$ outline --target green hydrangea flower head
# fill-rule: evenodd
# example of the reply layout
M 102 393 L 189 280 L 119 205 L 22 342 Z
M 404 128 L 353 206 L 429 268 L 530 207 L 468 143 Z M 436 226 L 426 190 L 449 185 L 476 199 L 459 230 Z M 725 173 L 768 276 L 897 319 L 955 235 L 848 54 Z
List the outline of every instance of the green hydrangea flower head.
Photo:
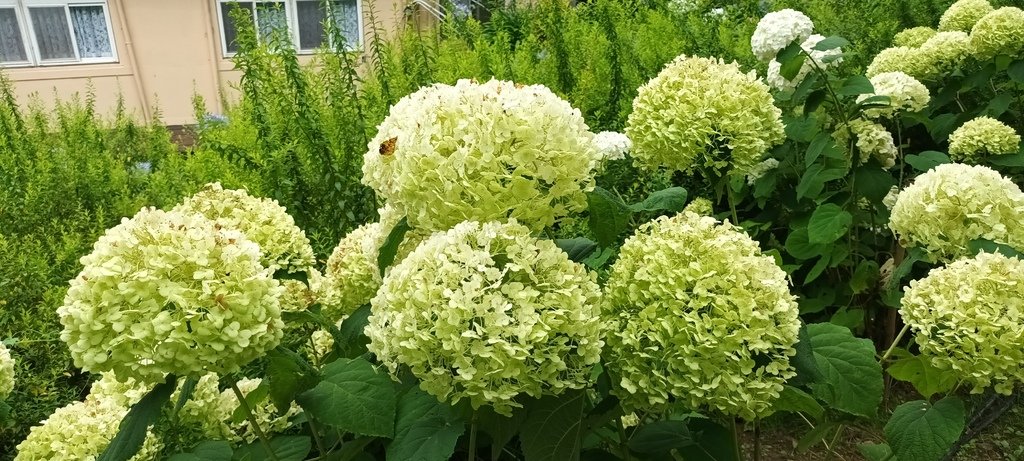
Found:
M 986 0 L 958 0 L 945 11 L 940 18 L 938 28 L 939 31 L 955 31 L 970 32 L 976 23 L 982 18 L 994 10 L 993 6 Z
M 573 261 L 551 241 L 532 238 L 530 229 L 513 221 L 506 223 L 463 222 L 446 232 L 433 234 L 385 276 L 382 286 L 371 302 L 371 314 L 365 333 L 371 339 L 368 348 L 393 374 L 406 365 L 419 380 L 421 388 L 441 400 L 455 403 L 467 398 L 474 409 L 488 404 L 497 412 L 509 416 L 521 397 L 559 394 L 566 390 L 587 387 L 592 367 L 599 362 L 603 344 L 599 311 L 600 289 L 595 276 Z
M 91 372 L 113 371 L 122 379 L 133 378 L 146 382 L 162 382 L 164 375 L 198 376 L 210 371 L 225 373 L 233 372 L 277 345 L 283 334 L 279 299 L 284 291 L 269 269 L 261 265 L 260 247 L 236 230 L 221 226 L 201 215 L 145 208 L 130 219 L 126 218 L 99 238 L 90 254 L 80 258 L 84 268 L 71 283 L 63 305 L 57 311 L 63 326 L 61 338 L 68 346 L 76 366 Z
M 919 47 L 925 43 L 930 38 L 935 35 L 937 30 L 924 26 L 906 29 L 897 33 L 893 38 L 892 45 L 896 47 L 907 47 L 914 48 Z
M 0 401 L 2 401 L 11 394 L 15 385 L 15 370 L 14 368 L 15 362 L 6 346 L 0 342 Z
M 919 62 L 911 61 L 910 71 L 905 73 L 920 80 L 933 81 L 958 67 L 971 54 L 970 36 L 964 32 L 954 31 L 939 32 L 925 42 L 919 49 L 921 56 Z M 913 64 L 917 64 L 916 68 Z
M 218 183 L 206 184 L 202 190 L 175 207 L 175 211 L 201 214 L 222 226 L 239 230 L 250 240 L 258 244 L 262 252 L 261 263 L 272 270 L 284 269 L 290 272 L 306 271 L 316 263 L 312 247 L 303 230 L 296 226 L 294 220 L 276 200 L 251 196 L 244 190 L 225 189 Z
M 991 387 L 998 393 L 1009 395 L 1017 385 L 1024 382 L 1024 369 L 1020 365 L 1024 360 L 1024 322 L 1021 315 L 1024 310 L 1024 261 L 997 253 L 982 253 L 972 258 L 962 259 L 932 270 L 925 278 L 911 282 L 902 299 L 901 316 L 916 334 L 915 339 L 921 352 L 936 368 L 952 371 L 972 387 L 972 393 L 979 393 Z
M 800 325 L 795 297 L 790 293 L 786 273 L 761 251 L 757 243 L 733 225 L 686 211 L 672 217 L 664 216 L 641 226 L 623 245 L 606 284 L 603 313 L 607 327 L 605 360 L 614 382 L 613 391 L 627 410 L 662 411 L 677 404 L 689 409 L 719 413 L 751 420 L 769 415 L 785 381 L 796 374 L 789 360 L 794 354 Z
M 1013 128 L 991 117 L 981 116 L 967 122 L 955 130 L 949 137 L 949 155 L 953 160 L 966 163 L 976 163 L 985 156 L 1017 153 L 1020 149 L 1021 137 Z
M 871 94 L 866 94 L 858 97 L 858 103 L 872 96 L 885 96 L 889 98 L 889 107 L 881 108 L 873 108 L 865 110 L 865 115 L 871 118 L 891 118 L 901 111 L 914 112 L 920 111 L 927 107 L 930 100 L 930 93 L 926 86 L 916 79 L 902 72 L 897 71 L 878 74 L 870 78 L 875 91 Z
M 713 205 L 711 201 L 704 197 L 698 197 L 693 199 L 690 203 L 686 205 L 684 211 L 686 211 L 705 216 L 709 216 L 713 214 Z
M 873 59 L 866 69 L 865 73 L 869 78 L 883 73 L 894 72 L 903 72 L 913 75 L 913 68 L 916 61 L 920 61 L 919 52 L 917 48 L 906 46 L 894 46 L 880 51 Z
M 870 158 L 875 158 L 881 165 L 885 169 L 891 168 L 895 163 L 898 153 L 893 136 L 885 127 L 878 123 L 863 119 L 856 119 L 850 122 L 850 129 L 856 137 L 856 146 L 860 154 L 860 160 L 862 164 Z
M 112 372 L 105 372 L 100 374 L 100 379 L 96 381 L 91 385 L 89 393 L 86 398 L 86 402 L 109 402 L 122 407 L 130 407 L 139 401 L 152 389 L 151 385 L 132 378 L 121 380 Z
M 970 35 L 970 45 L 973 55 L 980 60 L 986 60 L 991 59 L 998 55 L 1007 55 L 1011 57 L 1021 57 L 1024 53 L 1024 10 L 1013 7 L 1002 7 L 986 15 L 974 25 Z
M 89 401 L 87 402 L 75 402 L 58 409 L 39 425 L 31 428 L 28 437 L 16 447 L 15 461 L 38 461 L 73 460 L 94 461 L 107 447 L 117 432 L 121 421 L 128 412 L 128 408 L 108 401 Z M 157 461 L 162 446 L 158 438 L 151 432 L 147 432 L 143 446 L 130 461 Z
M 537 232 L 587 207 L 585 192 L 593 188 L 595 171 L 601 159 L 593 143 L 593 136 L 579 111 L 541 85 L 518 85 L 511 82 L 494 80 L 484 83 L 460 79 L 454 86 L 438 84 L 421 89 L 396 103 L 380 126 L 364 157 L 362 180 L 406 218 L 412 227 L 426 231 L 444 231 L 465 220 L 502 220 L 514 218 Z
M 627 121 L 626 134 L 634 143 L 632 155 L 638 165 L 651 169 L 663 167 L 690 174 L 698 170 L 742 175 L 759 162 L 768 149 L 784 140 L 784 127 L 781 121 L 781 111 L 775 107 L 767 86 L 759 80 L 754 72 L 744 73 L 735 62 L 727 64 L 718 59 L 680 56 L 666 66 L 658 75 L 640 88 Z
M 935 261 L 948 262 L 969 254 L 968 244 L 973 240 L 985 239 L 1024 251 L 1024 194 L 1013 181 L 986 167 L 960 164 L 942 164 L 919 176 L 898 195 L 890 216 L 889 227 L 896 233 L 903 247 L 920 247 Z

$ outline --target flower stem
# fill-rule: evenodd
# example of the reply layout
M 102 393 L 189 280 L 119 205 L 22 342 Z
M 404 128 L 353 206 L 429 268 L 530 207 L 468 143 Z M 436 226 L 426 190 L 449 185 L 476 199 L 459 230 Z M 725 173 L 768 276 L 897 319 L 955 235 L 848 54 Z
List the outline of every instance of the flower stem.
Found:
M 739 424 L 738 422 L 738 418 L 732 419 L 732 424 L 734 440 L 735 459 L 741 461 L 743 460 L 741 445 Z
M 316 445 L 321 457 L 326 456 L 328 452 L 319 433 L 319 429 L 311 417 L 307 418 L 307 422 Z
M 754 461 L 761 461 L 761 435 L 760 420 L 758 419 L 754 421 Z
M 470 430 L 468 453 L 468 461 L 475 461 L 477 458 L 477 412 L 474 410 L 471 423 Z
M 909 329 L 910 325 L 906 323 L 881 358 L 879 362 L 885 362 L 895 349 Z
M 259 425 L 253 413 L 251 408 L 246 400 L 244 395 L 238 387 L 236 382 L 232 382 L 232 389 L 239 401 L 240 405 L 245 412 L 247 418 L 256 434 L 271 460 L 276 461 L 280 461 L 270 444 L 267 436 Z
M 616 426 L 618 430 L 619 434 L 619 444 L 623 457 L 624 461 L 632 461 L 632 457 L 630 451 L 628 447 L 628 438 L 621 417 L 616 418 Z

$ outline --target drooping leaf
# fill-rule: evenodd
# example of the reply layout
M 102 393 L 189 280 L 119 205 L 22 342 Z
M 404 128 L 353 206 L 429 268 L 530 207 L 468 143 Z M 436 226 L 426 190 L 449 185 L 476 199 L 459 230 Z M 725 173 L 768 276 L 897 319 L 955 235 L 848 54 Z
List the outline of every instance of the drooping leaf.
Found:
M 447 461 L 454 452 L 457 441 L 465 429 L 465 425 L 448 404 L 439 402 L 437 398 L 417 388 L 411 388 L 398 399 L 394 438 L 387 446 L 387 459 L 393 459 L 431 461 Z
M 833 434 L 839 423 L 829 421 L 818 424 L 811 429 L 798 439 L 795 449 L 797 453 L 804 453 L 815 446 L 823 442 L 825 438 Z
M 1024 258 L 1024 255 L 1016 249 L 1008 245 L 998 243 L 984 239 L 976 239 L 968 242 L 968 249 L 971 254 L 977 254 L 982 252 L 989 253 L 999 253 L 1008 257 L 1013 257 Z
M 311 449 L 311 439 L 306 436 L 278 436 L 273 438 L 269 442 L 270 448 L 279 461 L 301 461 L 305 460 Z M 272 459 L 262 443 L 260 441 L 256 441 L 240 447 L 235 451 L 232 461 L 264 461 Z
M 810 244 L 830 244 L 842 237 L 849 231 L 853 218 L 851 214 L 838 205 L 831 203 L 827 203 L 818 207 L 813 213 L 808 223 L 808 239 Z
M 849 41 L 844 38 L 840 36 L 830 36 L 823 39 L 816 44 L 813 49 L 821 51 L 825 51 L 850 45 Z
M 628 441 L 628 447 L 635 452 L 645 454 L 651 454 L 666 453 L 672 450 L 690 446 L 696 443 L 690 433 L 688 425 L 685 421 L 669 420 L 664 420 L 643 425 L 637 428 Z
M 854 188 L 858 195 L 865 197 L 874 202 L 880 202 L 889 192 L 892 186 L 896 185 L 896 181 L 891 173 L 876 167 L 862 166 L 857 168 L 853 171 L 854 179 Z
M 581 262 L 587 259 L 598 247 L 597 243 L 589 239 L 578 237 L 570 239 L 555 239 L 555 244 L 569 256 L 569 259 L 575 262 Z
M 773 407 L 775 411 L 784 412 L 799 412 L 808 414 L 816 418 L 820 418 L 824 412 L 824 408 L 820 405 L 814 397 L 800 389 L 789 385 L 784 385 L 783 389 L 780 393 L 778 399 L 774 402 Z
M 671 187 L 662 190 L 656 191 L 650 194 L 644 201 L 630 205 L 630 209 L 635 212 L 640 212 L 644 211 L 655 212 L 659 211 L 678 212 L 682 211 L 685 207 L 688 194 L 686 189 L 682 187 Z
M 869 461 L 898 461 L 888 444 L 861 443 L 857 447 L 859 452 Z
M 821 256 L 808 273 L 804 280 L 804 285 L 808 285 L 818 278 L 828 266 L 830 261 L 830 254 L 826 254 Z
M 797 354 L 790 360 L 798 374 L 792 382 L 804 382 L 811 383 L 823 380 L 824 376 L 821 371 L 815 358 L 811 344 L 811 337 L 806 325 L 802 325 L 798 334 L 798 342 L 793 346 Z
M 901 459 L 920 461 L 940 461 L 960 436 L 965 426 L 965 410 L 963 402 L 958 397 L 945 397 L 933 405 L 923 400 L 904 403 L 895 409 L 889 421 L 884 428 L 885 435 L 894 454 Z
M 925 399 L 930 399 L 932 395 L 949 391 L 957 384 L 958 376 L 950 370 L 944 370 L 934 367 L 927 358 L 918 355 L 906 357 L 895 361 L 888 366 L 887 371 L 894 379 L 910 383 Z
M 504 448 L 519 432 L 525 420 L 526 412 L 522 409 L 514 409 L 511 417 L 505 416 L 494 412 L 492 408 L 488 407 L 482 407 L 478 410 L 477 417 L 477 422 L 479 429 L 491 437 L 491 457 L 492 461 L 496 461 L 500 458 Z
M 809 234 L 807 228 L 800 228 L 792 231 L 787 238 L 785 245 L 786 251 L 791 255 L 800 259 L 810 259 L 824 254 L 830 250 L 827 245 L 810 243 Z
M 127 461 L 135 456 L 144 443 L 149 427 L 157 422 L 163 405 L 167 403 L 176 386 L 177 378 L 173 375 L 168 375 L 165 381 L 157 385 L 129 410 L 120 424 L 117 433 L 103 452 L 96 461 Z
M 948 163 L 951 161 L 947 155 L 941 152 L 933 151 L 928 151 L 913 155 L 907 155 L 904 160 L 916 170 L 923 172 L 927 171 L 938 165 Z
M 780 75 L 787 80 L 793 80 L 799 72 L 806 59 L 806 55 L 802 50 L 800 41 L 798 40 L 791 43 L 777 53 L 775 60 L 780 63 Z
M 408 222 L 407 218 L 403 217 L 392 229 L 379 250 L 377 260 L 379 272 L 383 276 L 387 268 L 391 266 L 396 257 L 398 249 L 405 237 L 405 235 L 411 228 Z
M 526 419 L 520 432 L 520 440 L 525 461 L 575 461 L 579 459 L 581 444 L 582 420 L 586 395 L 581 391 L 569 391 L 559 396 L 546 396 L 528 405 Z
M 736 441 L 732 430 L 721 425 L 711 420 L 703 418 L 689 418 L 688 423 L 689 430 L 696 442 L 695 444 L 678 450 L 686 461 L 740 461 L 736 456 Z
M 849 284 L 851 291 L 855 294 L 866 292 L 870 288 L 875 286 L 880 275 L 880 269 L 878 265 L 875 261 L 864 260 L 859 263 L 855 270 L 853 275 L 850 280 Z
M 1024 83 L 1024 60 L 1017 60 L 1010 64 L 1006 71 L 1008 75 L 1014 82 L 1019 83 Z
M 622 232 L 626 229 L 632 216 L 632 210 L 616 196 L 609 191 L 600 187 L 596 187 L 593 191 L 588 194 L 589 226 L 600 245 L 606 247 L 611 246 Z
M 1016 153 L 1018 154 L 996 155 L 989 156 L 985 160 L 989 163 L 999 166 L 1010 167 L 1024 167 L 1024 154 Z
M 814 395 L 835 409 L 856 415 L 870 417 L 874 416 L 881 401 L 883 389 L 883 379 L 881 366 L 875 358 L 875 349 L 872 340 L 854 337 L 850 330 L 844 327 L 828 323 L 807 325 L 810 342 L 818 367 L 823 377 L 811 385 Z
M 364 330 L 368 322 L 368 318 L 371 312 L 370 305 L 368 304 L 360 307 L 347 317 L 342 323 L 335 338 L 335 347 L 339 352 L 341 357 L 350 358 L 354 358 L 363 355 L 366 351 L 366 346 L 369 342 L 369 338 L 365 336 Z
M 323 379 L 315 387 L 297 396 L 296 400 L 309 416 L 338 429 L 356 434 L 389 437 L 393 435 L 396 410 L 396 399 L 394 386 L 389 378 L 382 372 L 375 370 L 372 364 L 362 358 L 352 359 L 342 358 L 328 364 L 322 369 Z
M 275 407 L 279 409 L 289 408 L 296 395 L 310 389 L 316 385 L 319 380 L 319 372 L 311 366 L 298 354 L 283 346 L 279 346 L 267 354 L 267 364 L 265 380 L 268 384 L 269 395 Z
M 825 167 L 818 164 L 814 164 L 806 170 L 796 188 L 797 196 L 798 199 L 806 198 L 815 198 L 819 196 L 823 190 L 824 186 L 827 182 L 845 177 L 849 169 L 837 167 Z
M 229 443 L 225 441 L 206 441 L 199 443 L 191 452 L 177 454 L 170 457 L 168 461 L 232 461 L 233 451 Z
M 852 96 L 864 94 L 869 94 L 874 92 L 874 88 L 872 83 L 866 76 L 860 75 L 854 75 L 849 77 L 844 81 L 842 86 L 835 92 L 838 94 Z

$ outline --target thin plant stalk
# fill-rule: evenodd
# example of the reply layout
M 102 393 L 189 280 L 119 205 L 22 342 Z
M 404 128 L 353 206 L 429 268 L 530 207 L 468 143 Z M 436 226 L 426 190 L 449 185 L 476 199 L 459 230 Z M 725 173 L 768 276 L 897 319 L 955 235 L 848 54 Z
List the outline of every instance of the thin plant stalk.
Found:
M 245 413 L 248 420 L 252 426 L 268 455 L 273 461 L 280 461 L 269 442 L 269 438 L 259 425 L 251 408 L 241 391 L 238 387 L 236 382 L 232 382 L 232 389 L 239 401 L 241 406 Z
M 477 457 L 477 414 L 474 410 L 471 423 L 470 430 L 468 453 L 468 457 L 469 461 L 475 461 Z

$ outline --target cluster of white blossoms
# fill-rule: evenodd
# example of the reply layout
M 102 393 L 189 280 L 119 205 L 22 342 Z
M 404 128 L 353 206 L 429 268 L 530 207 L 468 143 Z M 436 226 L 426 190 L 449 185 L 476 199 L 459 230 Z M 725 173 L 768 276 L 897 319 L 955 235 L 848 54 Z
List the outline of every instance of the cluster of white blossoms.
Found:
M 764 176 L 768 172 L 777 168 L 779 164 L 779 160 L 772 158 L 768 158 L 757 164 L 751 169 L 749 171 L 746 176 L 748 185 L 753 186 L 757 180 Z
M 899 193 L 891 213 L 889 227 L 899 236 L 901 245 L 908 247 L 920 247 L 934 260 L 946 262 L 968 255 L 970 242 L 977 239 L 985 239 L 1024 251 L 1024 194 L 1013 181 L 986 167 L 960 164 L 942 164 L 917 177 L 912 184 Z
M 90 372 L 114 371 L 122 380 L 130 377 L 149 382 L 161 382 L 165 374 L 197 376 L 210 372 L 231 373 L 277 345 L 284 333 L 279 302 L 283 289 L 270 270 L 262 265 L 260 247 L 239 231 L 221 226 L 201 215 L 146 208 L 101 235 L 90 254 L 80 258 L 84 268 L 70 283 L 70 288 L 58 312 L 63 328 L 61 338 L 68 346 L 76 365 Z
M 77 460 L 94 461 L 107 447 L 112 439 L 117 433 L 121 421 L 128 412 L 128 408 L 106 400 L 75 402 L 58 409 L 39 425 L 31 428 L 28 437 L 16 447 L 15 461 L 34 461 Z M 159 440 L 152 432 L 148 432 L 140 451 L 130 461 L 154 461 L 158 459 L 161 448 Z
M 178 414 L 180 425 L 197 431 L 201 437 L 217 440 L 224 440 L 253 443 L 258 438 L 248 418 L 237 418 L 240 402 L 232 389 L 220 390 L 218 386 L 219 376 L 212 373 L 204 376 L 198 380 L 191 397 L 181 408 Z M 301 412 L 301 408 L 294 404 L 286 411 L 279 411 L 269 397 L 264 395 L 261 400 L 255 402 L 249 401 L 253 416 L 262 430 L 268 434 L 281 433 L 290 426 L 290 420 Z M 242 378 L 236 384 L 244 397 L 251 401 L 249 395 L 263 384 L 261 379 Z M 177 400 L 181 391 L 180 387 L 171 398 L 172 402 Z
M 698 171 L 712 175 L 726 172 L 743 175 L 758 163 L 768 149 L 784 140 L 784 127 L 781 121 L 781 112 L 775 105 L 767 86 L 759 80 L 754 72 L 744 73 L 735 62 L 727 64 L 718 59 L 680 56 L 667 65 L 658 75 L 640 88 L 627 121 L 626 134 L 635 143 L 631 155 L 637 164 L 650 169 L 665 168 L 690 174 Z
M 789 289 L 786 273 L 776 265 L 773 258 L 762 254 L 758 244 L 737 227 L 686 211 L 673 217 L 662 217 L 641 226 L 625 243 L 612 269 L 605 289 L 604 308 L 608 346 L 606 353 L 607 368 L 617 378 L 613 391 L 627 410 L 660 411 L 675 404 L 694 410 L 709 409 L 719 413 L 751 420 L 770 414 L 785 381 L 796 374 L 788 359 L 794 355 L 800 325 L 797 304 Z
M 920 26 L 903 30 L 897 33 L 893 38 L 892 44 L 896 47 L 907 47 L 914 48 L 922 46 L 926 41 L 936 34 L 936 30 L 932 28 L 924 26 Z
M 867 76 L 872 77 L 883 73 L 900 71 L 921 81 L 933 81 L 945 73 L 953 70 L 963 62 L 971 53 L 970 36 L 966 33 L 958 31 L 947 31 L 936 33 L 927 39 L 924 43 L 917 47 L 905 46 L 898 46 L 885 49 L 878 53 L 865 71 Z
M 622 160 L 632 147 L 632 142 L 629 137 L 621 133 L 609 131 L 605 131 L 596 134 L 593 141 L 598 153 L 603 160 Z
M 9 396 L 13 390 L 15 385 L 15 363 L 7 347 L 2 343 L 0 343 L 0 402 Z
M 889 106 L 882 108 L 871 108 L 864 111 L 866 116 L 873 118 L 890 118 L 902 111 L 915 112 L 923 110 L 928 104 L 930 100 L 930 93 L 926 86 L 916 79 L 902 72 L 897 71 L 878 74 L 870 78 L 874 89 L 874 93 L 858 96 L 858 103 L 872 96 L 884 96 L 889 98 Z
M 437 84 L 423 88 L 396 103 L 380 126 L 364 157 L 362 181 L 406 217 L 413 228 L 439 232 L 467 220 L 487 221 L 513 218 L 536 231 L 542 230 L 587 207 L 585 192 L 593 188 L 595 170 L 600 160 L 593 143 L 593 136 L 578 111 L 541 84 L 525 86 L 495 79 L 483 84 L 461 79 L 455 86 Z
M 105 372 L 100 375 L 100 379 L 96 381 L 91 385 L 89 393 L 86 397 L 86 402 L 99 401 L 109 402 L 126 408 L 130 407 L 139 401 L 150 391 L 152 386 L 132 378 L 121 380 L 113 372 Z
M 466 398 L 474 408 L 489 404 L 498 414 L 511 414 L 512 408 L 522 406 L 516 400 L 525 396 L 557 395 L 566 390 L 582 388 L 589 384 L 591 369 L 599 361 L 603 344 L 598 304 L 600 291 L 594 275 L 572 260 L 550 240 L 535 239 L 528 228 L 513 221 L 506 223 L 463 222 L 446 232 L 435 233 L 388 273 L 372 303 L 372 311 L 365 333 L 371 339 L 368 348 L 393 374 L 405 365 L 420 381 L 420 387 L 439 399 L 454 403 Z
M 874 158 L 886 169 L 893 167 L 898 155 L 898 150 L 892 135 L 885 127 L 878 123 L 869 120 L 857 119 L 850 122 L 850 128 L 856 139 L 856 146 L 860 154 L 860 162 L 866 162 L 869 158 Z
M 924 356 L 937 368 L 954 372 L 977 393 L 991 387 L 998 393 L 1010 395 L 1018 384 L 1024 383 L 1024 369 L 1020 365 L 1024 360 L 1024 322 L 1021 317 L 1024 310 L 1024 261 L 997 253 L 981 253 L 972 258 L 958 260 L 944 267 L 933 269 L 925 278 L 911 282 L 902 299 L 901 315 L 916 334 L 915 340 Z
M 773 59 L 780 51 L 794 42 L 803 42 L 811 36 L 814 26 L 812 21 L 803 13 L 789 8 L 766 14 L 759 22 L 751 38 L 751 45 L 754 55 L 762 61 L 767 62 Z
M 999 55 L 1006 55 L 1012 58 L 1021 57 L 1024 52 L 1024 10 L 1013 7 L 1002 7 L 987 14 L 976 23 L 971 31 L 970 38 L 971 51 L 979 59 L 990 59 Z
M 983 116 L 971 120 L 958 127 L 949 137 L 949 155 L 954 160 L 967 163 L 976 163 L 982 158 L 989 155 L 1013 154 L 1020 151 L 1021 137 L 1013 128 L 991 117 Z
M 954 3 L 944 12 L 940 18 L 938 26 L 938 31 L 952 31 L 971 32 L 972 29 L 979 20 L 994 10 L 993 6 L 986 0 L 959 0 Z
M 769 63 L 765 80 L 773 89 L 781 91 L 795 89 L 816 66 L 822 69 L 826 69 L 842 62 L 842 49 L 838 47 L 825 50 L 818 50 L 814 47 L 825 38 L 823 35 L 815 34 L 809 37 L 801 44 L 801 48 L 808 53 L 809 59 L 805 60 L 801 68 L 793 79 L 787 79 L 781 75 L 781 63 L 773 58 Z

